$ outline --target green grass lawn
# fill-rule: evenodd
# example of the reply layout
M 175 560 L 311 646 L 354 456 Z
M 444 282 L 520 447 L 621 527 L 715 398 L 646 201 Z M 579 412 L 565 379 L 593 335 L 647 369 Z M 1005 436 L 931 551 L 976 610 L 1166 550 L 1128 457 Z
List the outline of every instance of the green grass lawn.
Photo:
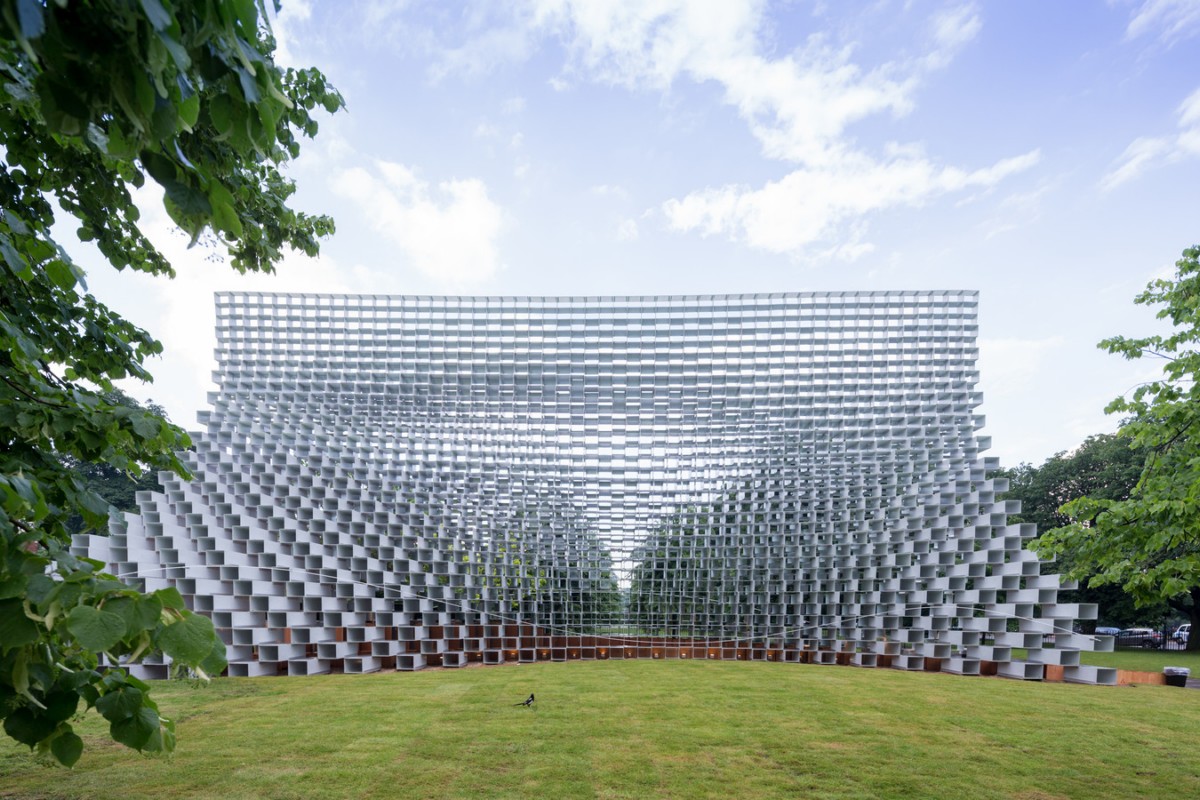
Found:
M 42 766 L 17 744 L 0 744 L 0 798 L 274 798 L 356 798 L 593 797 L 1012 798 L 1010 799 L 1200 797 L 1200 759 L 1195 742 L 1200 725 L 1200 691 L 1166 687 L 1095 687 L 866 669 L 762 663 L 632 661 L 567 663 L 357 676 L 219 680 L 201 689 L 166 683 L 158 687 L 162 710 L 178 719 L 179 748 L 171 759 L 144 757 L 105 740 L 96 714 L 83 725 L 87 749 L 74 771 Z M 537 693 L 536 709 L 514 708 L 531 690 Z
M 1190 668 L 1192 677 L 1200 678 L 1200 652 L 1146 649 L 1142 650 L 1129 649 L 1105 653 L 1083 652 L 1080 657 L 1082 663 L 1128 670 L 1159 672 L 1166 666 Z

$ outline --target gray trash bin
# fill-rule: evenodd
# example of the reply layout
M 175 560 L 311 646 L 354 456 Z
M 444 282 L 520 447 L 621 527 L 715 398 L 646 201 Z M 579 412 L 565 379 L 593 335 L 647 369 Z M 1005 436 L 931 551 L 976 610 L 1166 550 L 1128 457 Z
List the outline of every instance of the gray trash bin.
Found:
M 1190 673 L 1190 669 L 1181 667 L 1164 667 L 1163 672 L 1166 685 L 1170 686 L 1185 687 Z

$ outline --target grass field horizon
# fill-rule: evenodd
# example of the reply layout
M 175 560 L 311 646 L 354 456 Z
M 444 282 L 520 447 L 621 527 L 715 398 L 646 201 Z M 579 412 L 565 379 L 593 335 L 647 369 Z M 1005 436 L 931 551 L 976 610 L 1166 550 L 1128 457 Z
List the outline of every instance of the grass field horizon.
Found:
M 1200 759 L 1195 748 L 1200 692 L 1169 687 L 1097 687 L 842 667 L 761 663 L 632 661 L 553 664 L 294 678 L 220 679 L 204 687 L 162 682 L 156 689 L 163 712 L 178 721 L 179 748 L 171 759 L 145 757 L 106 740 L 104 724 L 93 711 L 81 726 L 87 750 L 75 770 L 45 767 L 14 742 L 0 748 L 0 797 L 32 799 L 196 798 L 647 797 L 966 798 L 1162 798 L 1200 796 Z M 535 710 L 514 707 L 532 691 L 538 695 Z

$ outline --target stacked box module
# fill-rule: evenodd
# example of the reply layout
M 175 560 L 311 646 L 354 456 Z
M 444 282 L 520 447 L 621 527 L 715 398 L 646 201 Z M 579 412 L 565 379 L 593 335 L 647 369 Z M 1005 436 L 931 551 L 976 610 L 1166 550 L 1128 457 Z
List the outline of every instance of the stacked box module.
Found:
M 1050 664 L 1068 681 L 1111 682 L 1112 671 L 1080 666 L 1079 653 L 1108 643 L 1072 633 L 1073 620 L 1095 618 L 1095 606 L 1058 602 L 1065 584 L 1024 546 L 1036 530 L 1007 522 L 1017 505 L 1001 499 L 977 414 L 977 294 L 964 290 L 659 297 L 436 297 L 221 293 L 216 296 L 218 383 L 188 459 L 192 480 L 163 475 L 164 492 L 138 494 L 139 512 L 114 521 L 109 537 L 80 537 L 75 547 L 149 589 L 176 587 L 196 611 L 209 615 L 227 644 L 230 675 L 306 674 L 586 659 L 681 658 L 765 660 L 998 674 L 1040 680 Z M 150 661 L 133 667 L 146 678 L 167 675 L 168 664 Z

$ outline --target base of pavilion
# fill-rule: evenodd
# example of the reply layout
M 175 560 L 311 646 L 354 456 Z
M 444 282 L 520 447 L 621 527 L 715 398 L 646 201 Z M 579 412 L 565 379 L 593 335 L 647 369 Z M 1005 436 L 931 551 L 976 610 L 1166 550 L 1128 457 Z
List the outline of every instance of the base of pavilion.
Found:
M 430 668 L 452 668 L 577 661 L 636 660 L 713 660 L 849 666 L 1006 677 L 1011 679 L 1117 685 L 1121 679 L 1116 669 L 1083 665 L 1065 666 L 1025 661 L 992 661 L 950 651 L 945 645 L 906 644 L 882 641 L 865 643 L 845 640 L 799 639 L 756 641 L 614 635 L 550 635 L 530 625 L 480 625 L 472 626 L 427 626 L 410 630 L 380 629 L 385 638 L 362 642 L 345 642 L 342 636 L 331 642 L 295 644 L 289 630 L 277 631 L 277 639 L 250 646 L 228 645 L 229 666 L 224 674 L 235 678 L 280 675 L 360 674 L 384 670 L 415 671 Z M 133 665 L 130 672 L 143 679 L 168 678 L 169 667 L 161 662 Z

